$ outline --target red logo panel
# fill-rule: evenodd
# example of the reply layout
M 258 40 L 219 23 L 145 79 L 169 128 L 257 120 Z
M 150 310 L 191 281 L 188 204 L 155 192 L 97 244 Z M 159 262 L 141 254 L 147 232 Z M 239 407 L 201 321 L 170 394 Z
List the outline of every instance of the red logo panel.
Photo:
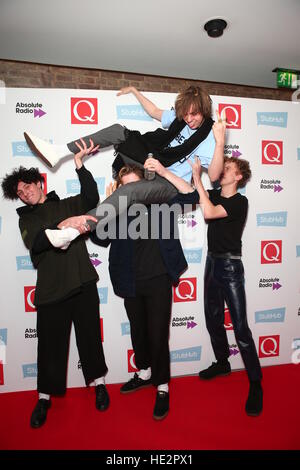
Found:
M 24 286 L 24 294 L 25 308 L 25 312 L 35 312 L 36 310 L 36 308 L 34 304 L 34 298 L 36 286 Z
M 101 342 L 104 342 L 104 335 L 103 324 L 103 320 L 104 319 L 100 318 L 100 328 L 101 338 Z
M 43 190 L 44 194 L 47 195 L 47 175 L 46 173 L 42 173 L 40 174 L 44 177 Z
M 225 307 L 224 312 L 224 326 L 226 330 L 233 330 L 233 326 L 232 321 L 230 316 L 230 312 L 228 307 Z
M 235 104 L 225 104 L 220 103 L 219 106 L 219 113 L 221 118 L 224 119 L 226 116 L 226 127 L 232 129 L 241 129 L 241 105 Z
M 128 361 L 128 372 L 137 372 L 138 370 L 135 363 L 135 354 L 133 350 L 129 350 L 127 351 Z
M 259 337 L 259 358 L 270 357 L 279 356 L 279 351 L 280 335 L 273 335 L 269 336 L 265 336 Z
M 0 361 L 0 385 L 4 385 L 4 376 L 3 365 L 2 361 Z
M 71 124 L 98 124 L 98 102 L 97 98 L 71 98 Z
M 261 241 L 261 264 L 271 264 L 282 263 L 282 240 L 272 240 L 268 241 Z
M 175 287 L 173 287 L 173 298 L 174 302 L 183 302 L 196 301 L 197 299 L 197 279 L 195 278 L 182 278 L 184 279 L 180 279 L 179 284 Z
M 269 141 L 263 140 L 262 143 L 262 164 L 275 165 L 282 165 L 283 163 L 283 142 L 281 141 Z

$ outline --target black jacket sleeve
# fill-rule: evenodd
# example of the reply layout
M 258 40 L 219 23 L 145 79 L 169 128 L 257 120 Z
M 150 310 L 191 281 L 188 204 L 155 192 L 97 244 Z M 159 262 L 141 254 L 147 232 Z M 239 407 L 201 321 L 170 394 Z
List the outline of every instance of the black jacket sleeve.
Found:
M 81 191 L 80 194 L 82 199 L 82 203 L 84 208 L 84 213 L 96 207 L 99 201 L 99 197 L 97 184 L 92 175 L 83 165 L 80 169 L 76 169 L 79 179 L 81 187 Z

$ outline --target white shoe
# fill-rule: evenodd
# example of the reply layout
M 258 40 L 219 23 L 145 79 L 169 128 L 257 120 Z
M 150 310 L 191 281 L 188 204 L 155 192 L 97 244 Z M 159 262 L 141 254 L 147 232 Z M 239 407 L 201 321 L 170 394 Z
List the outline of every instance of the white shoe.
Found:
M 39 157 L 45 162 L 48 167 L 54 167 L 59 161 L 61 159 L 67 156 L 72 155 L 70 151 L 66 145 L 62 146 L 57 146 L 50 143 L 31 134 L 24 132 L 24 136 L 27 144 L 33 153 Z
M 47 229 L 46 228 L 45 233 L 51 244 L 56 248 L 60 248 L 64 250 L 66 250 L 69 246 L 72 241 L 80 235 L 79 231 L 71 227 L 64 229 L 53 229 L 55 230 Z

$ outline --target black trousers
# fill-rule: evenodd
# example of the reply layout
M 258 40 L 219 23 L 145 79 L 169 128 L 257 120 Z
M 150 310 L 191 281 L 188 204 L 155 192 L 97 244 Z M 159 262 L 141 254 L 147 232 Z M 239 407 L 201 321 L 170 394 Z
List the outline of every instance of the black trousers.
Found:
M 172 293 L 172 284 L 169 275 L 165 274 L 151 279 L 140 281 L 136 281 L 136 296 L 125 298 L 124 303 L 130 324 L 132 345 L 135 353 L 135 362 L 138 369 L 146 369 L 151 366 L 151 372 L 152 384 L 156 386 L 167 383 L 170 379 L 169 327 L 171 315 Z
M 38 392 L 48 394 L 59 395 L 65 393 L 71 324 L 74 323 L 76 341 L 84 377 L 87 385 L 95 379 L 104 375 L 107 371 L 101 339 L 99 308 L 99 298 L 96 284 L 90 284 L 83 287 L 80 292 L 59 303 L 37 307 L 38 364 L 38 377 L 37 384 Z
M 248 325 L 246 313 L 246 301 L 244 285 L 244 268 L 241 260 L 235 259 L 224 259 L 218 258 L 208 255 L 206 261 L 204 281 L 204 297 L 206 324 L 211 340 L 212 345 L 216 359 L 221 361 L 229 357 L 229 346 L 226 331 L 224 325 L 224 299 L 230 311 L 231 318 L 237 343 L 250 381 L 260 380 L 262 376 L 261 369 L 251 331 Z

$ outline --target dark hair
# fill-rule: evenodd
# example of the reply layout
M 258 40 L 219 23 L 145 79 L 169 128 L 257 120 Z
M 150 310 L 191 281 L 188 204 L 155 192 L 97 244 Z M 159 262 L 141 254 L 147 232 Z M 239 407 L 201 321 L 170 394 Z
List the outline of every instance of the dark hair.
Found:
M 238 181 L 237 187 L 241 187 L 240 188 L 244 187 L 251 177 L 251 171 L 249 162 L 246 160 L 234 157 L 224 157 L 224 163 L 233 163 L 236 165 L 238 173 L 242 175 L 242 179 Z
M 11 174 L 6 174 L 1 184 L 4 198 L 13 200 L 18 199 L 17 190 L 18 185 L 20 181 L 27 183 L 35 183 L 39 182 L 44 183 L 44 178 L 39 172 L 38 168 L 33 168 L 27 169 L 21 166 L 19 168 L 14 170 Z
M 126 165 L 122 167 L 119 172 L 116 180 L 117 182 L 117 187 L 118 187 L 122 184 L 121 179 L 126 175 L 134 173 L 135 174 L 141 179 L 145 178 L 144 177 L 144 173 L 143 169 L 136 165 Z
M 189 111 L 192 105 L 194 112 L 202 114 L 205 119 L 211 117 L 211 108 L 212 102 L 210 97 L 205 90 L 198 86 L 189 86 L 179 93 L 176 99 L 175 104 L 176 117 L 181 121 Z

